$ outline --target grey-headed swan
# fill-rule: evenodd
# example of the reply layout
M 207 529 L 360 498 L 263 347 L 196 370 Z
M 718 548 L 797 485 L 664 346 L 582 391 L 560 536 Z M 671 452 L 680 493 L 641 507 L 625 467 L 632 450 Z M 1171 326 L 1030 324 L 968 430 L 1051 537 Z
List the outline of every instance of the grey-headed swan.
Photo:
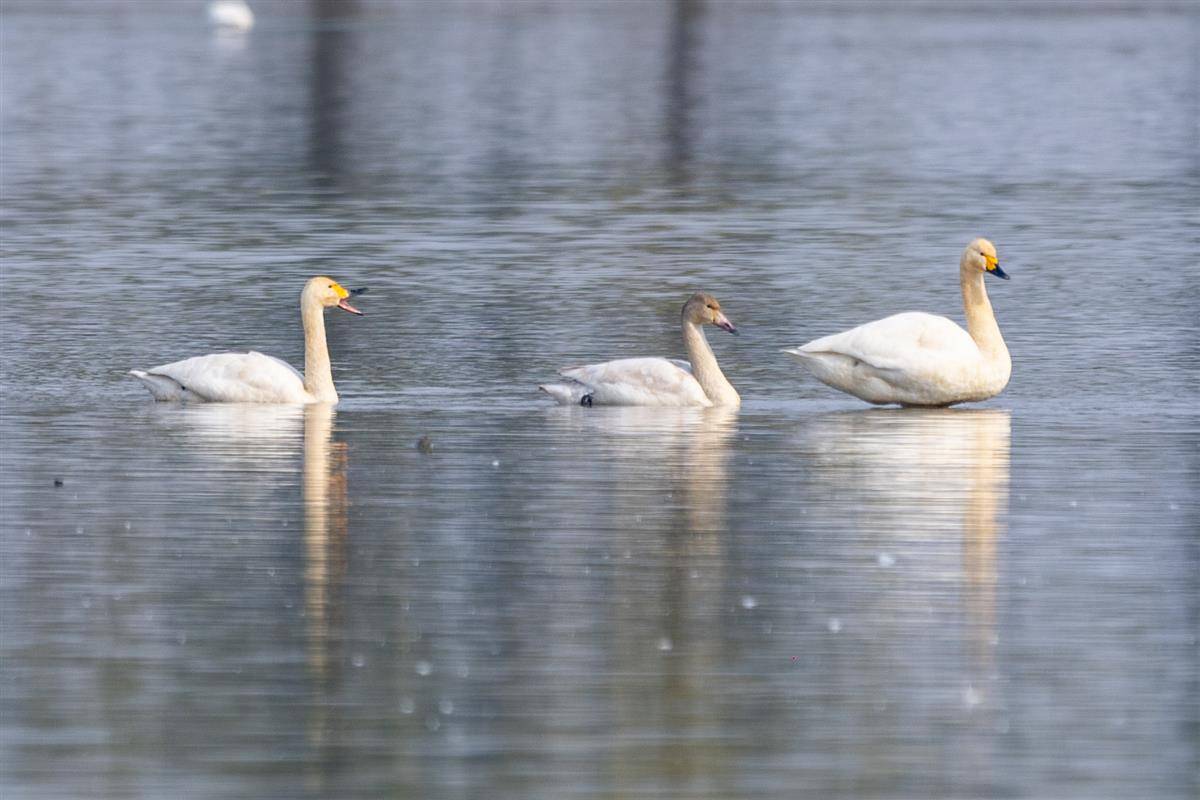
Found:
M 647 406 L 740 406 L 740 396 L 723 374 L 702 330 L 702 325 L 711 324 L 731 333 L 737 334 L 736 328 L 722 312 L 718 301 L 711 295 L 697 292 L 683 306 L 681 322 L 688 361 L 660 358 L 631 358 L 562 369 L 558 374 L 568 379 L 567 383 L 538 386 L 561 404 Z

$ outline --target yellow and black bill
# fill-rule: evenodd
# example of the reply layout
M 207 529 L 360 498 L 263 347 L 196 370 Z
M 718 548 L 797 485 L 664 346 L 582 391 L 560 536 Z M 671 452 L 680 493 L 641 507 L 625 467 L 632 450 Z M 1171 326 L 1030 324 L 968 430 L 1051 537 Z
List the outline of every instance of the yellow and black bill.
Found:
M 1000 267 L 997 257 L 985 254 L 984 257 L 986 264 L 986 271 L 990 274 L 1002 279 L 1008 280 L 1011 277 Z

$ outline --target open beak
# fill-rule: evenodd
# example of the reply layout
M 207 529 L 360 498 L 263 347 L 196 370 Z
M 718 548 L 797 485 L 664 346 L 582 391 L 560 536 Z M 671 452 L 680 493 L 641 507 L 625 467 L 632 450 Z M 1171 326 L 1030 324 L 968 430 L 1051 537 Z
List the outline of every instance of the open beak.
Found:
M 722 329 L 734 335 L 738 335 L 738 331 L 734 324 L 722 313 L 718 312 L 717 317 L 713 324 Z
M 361 311 L 349 303 L 347 298 L 341 298 L 336 306 L 354 315 L 364 315 Z M 356 289 L 342 290 L 347 292 L 347 297 L 351 296 L 360 295 L 365 293 L 369 290 L 365 287 Z

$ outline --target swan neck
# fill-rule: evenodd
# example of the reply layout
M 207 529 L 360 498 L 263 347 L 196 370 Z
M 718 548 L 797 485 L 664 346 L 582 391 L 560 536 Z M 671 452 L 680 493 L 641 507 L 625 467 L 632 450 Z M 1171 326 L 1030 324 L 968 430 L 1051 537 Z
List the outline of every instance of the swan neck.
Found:
M 338 398 L 332 378 L 331 363 L 327 345 L 323 307 L 316 300 L 305 297 L 301 301 L 302 320 L 305 338 L 305 357 L 304 380 L 305 389 L 319 402 L 336 403 Z
M 715 406 L 740 406 L 740 397 L 736 391 L 723 374 L 701 328 L 686 318 L 682 324 L 684 341 L 693 375 L 709 399 Z
M 984 282 L 984 274 L 979 270 L 963 265 L 960 269 L 960 280 L 968 332 L 983 354 L 991 359 L 1008 359 L 1008 353 L 991 305 Z

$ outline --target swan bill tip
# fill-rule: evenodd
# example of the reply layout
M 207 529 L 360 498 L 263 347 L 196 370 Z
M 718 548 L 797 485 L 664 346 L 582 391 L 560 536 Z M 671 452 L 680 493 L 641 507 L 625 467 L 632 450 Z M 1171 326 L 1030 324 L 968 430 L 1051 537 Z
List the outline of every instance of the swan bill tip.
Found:
M 337 307 L 354 315 L 363 316 L 364 313 L 352 305 L 344 298 L 341 298 L 337 304 Z

